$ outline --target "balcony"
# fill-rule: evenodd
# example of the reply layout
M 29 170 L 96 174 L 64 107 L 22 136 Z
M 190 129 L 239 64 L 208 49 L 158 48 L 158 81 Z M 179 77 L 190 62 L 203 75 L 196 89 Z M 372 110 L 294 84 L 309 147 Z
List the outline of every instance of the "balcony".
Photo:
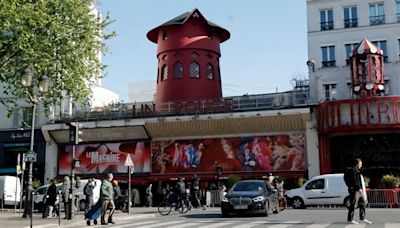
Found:
M 320 23 L 321 27 L 321 31 L 328 30 L 333 30 L 334 28 L 334 26 L 333 21 L 330 21 L 326 22 L 322 22 Z
M 324 67 L 335 67 L 336 65 L 336 61 L 322 61 L 322 63 L 321 61 L 322 67 L 326 68 Z
M 370 25 L 376 25 L 385 24 L 385 15 L 381 15 L 377 16 L 370 16 Z
M 400 109 L 400 96 L 393 96 L 389 97 L 371 97 L 345 100 L 331 101 L 322 103 L 317 106 L 317 115 L 318 131 L 321 133 L 343 133 L 352 131 L 356 132 L 359 131 L 375 129 L 386 130 L 400 127 L 400 115 L 399 117 Z
M 89 108 L 85 109 L 75 110 L 72 115 L 63 115 L 55 118 L 55 122 L 64 122 L 72 120 L 81 121 L 112 120 L 137 118 L 158 117 L 200 114 L 223 113 L 239 112 L 246 111 L 269 110 L 289 108 L 294 108 L 306 105 L 309 100 L 309 96 L 308 87 L 299 87 L 291 91 L 280 93 L 249 95 L 226 97 L 221 99 L 213 100 L 181 101 L 171 102 L 165 103 L 160 105 L 161 110 L 156 111 L 154 102 L 132 103 L 121 103 L 94 109 Z
M 358 27 L 358 19 L 356 18 L 352 18 L 354 19 L 345 19 L 344 22 L 344 28 L 349 28 Z

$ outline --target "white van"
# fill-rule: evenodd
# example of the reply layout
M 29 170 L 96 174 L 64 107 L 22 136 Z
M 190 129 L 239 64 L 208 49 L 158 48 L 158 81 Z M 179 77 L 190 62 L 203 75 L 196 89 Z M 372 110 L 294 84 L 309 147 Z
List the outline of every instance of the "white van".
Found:
M 0 198 L 4 204 L 5 205 L 15 205 L 15 203 L 19 204 L 20 200 L 20 190 L 21 192 L 20 180 L 18 177 L 12 176 L 0 176 Z
M 316 205 L 348 205 L 349 203 L 348 190 L 343 178 L 344 174 L 342 173 L 340 174 L 327 174 L 314 177 L 305 183 L 302 187 L 294 189 L 288 190 L 285 194 L 288 199 L 289 204 L 295 209 L 304 208 L 307 206 Z

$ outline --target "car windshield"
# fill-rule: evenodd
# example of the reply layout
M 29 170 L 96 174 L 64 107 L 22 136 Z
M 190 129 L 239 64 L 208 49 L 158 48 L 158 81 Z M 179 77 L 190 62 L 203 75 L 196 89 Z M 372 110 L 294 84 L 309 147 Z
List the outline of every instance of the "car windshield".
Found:
M 239 182 L 234 186 L 233 191 L 262 191 L 264 189 L 263 184 L 262 182 Z

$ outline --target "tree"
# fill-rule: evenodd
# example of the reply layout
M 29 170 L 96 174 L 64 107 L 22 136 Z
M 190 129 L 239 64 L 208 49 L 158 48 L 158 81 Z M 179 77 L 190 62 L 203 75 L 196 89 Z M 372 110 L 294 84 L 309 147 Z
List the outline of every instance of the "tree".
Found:
M 4 94 L 11 98 L 25 98 L 24 91 L 21 81 L 21 76 L 26 68 L 35 72 L 34 77 L 46 76 L 51 84 L 49 90 L 45 95 L 44 103 L 46 107 L 60 102 L 64 95 L 73 98 L 74 102 L 82 103 L 87 102 L 91 94 L 90 88 L 96 81 L 92 79 L 100 76 L 103 67 L 98 56 L 106 51 L 104 40 L 114 37 L 115 33 L 105 34 L 104 29 L 112 22 L 109 16 L 102 18 L 94 9 L 93 0 L 0 0 L 0 81 Z M 4 99 L 0 101 L 10 110 L 16 99 Z M 37 83 L 38 79 L 31 82 Z

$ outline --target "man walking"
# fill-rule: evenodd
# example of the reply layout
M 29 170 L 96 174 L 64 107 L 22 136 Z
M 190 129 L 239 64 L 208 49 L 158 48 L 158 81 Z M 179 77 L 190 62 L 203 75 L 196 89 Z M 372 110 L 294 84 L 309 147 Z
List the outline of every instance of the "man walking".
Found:
M 61 189 L 62 191 L 62 200 L 64 203 L 65 212 L 65 216 L 64 219 L 71 219 L 71 217 L 70 212 L 71 214 L 70 207 L 71 207 L 69 199 L 70 193 L 71 184 L 69 176 L 65 176 L 64 179 L 64 181 Z M 60 209 L 61 211 L 61 208 Z
M 102 182 L 100 194 L 100 198 L 102 205 L 101 224 L 103 225 L 107 225 L 108 222 L 109 223 L 115 224 L 115 223 L 112 218 L 115 209 L 114 198 L 114 191 L 112 183 L 113 178 L 113 174 L 108 172 L 107 177 Z M 110 211 L 107 223 L 105 221 L 105 216 L 106 212 L 109 208 L 111 210 Z
M 45 205 L 42 218 L 52 218 L 53 216 L 53 209 L 54 209 L 57 198 L 56 181 L 55 179 L 51 179 L 50 184 L 50 185 L 47 190 L 46 197 Z
M 366 214 L 365 209 L 367 202 L 365 186 L 364 180 L 360 172 L 362 167 L 362 160 L 358 158 L 354 162 L 354 166 L 346 171 L 344 175 L 344 179 L 346 184 L 348 188 L 350 202 L 350 206 L 348 210 L 348 214 L 347 219 L 348 223 L 353 224 L 357 224 L 359 223 L 353 220 L 355 207 L 359 205 L 360 215 L 360 221 L 369 224 L 373 223 L 365 218 Z

